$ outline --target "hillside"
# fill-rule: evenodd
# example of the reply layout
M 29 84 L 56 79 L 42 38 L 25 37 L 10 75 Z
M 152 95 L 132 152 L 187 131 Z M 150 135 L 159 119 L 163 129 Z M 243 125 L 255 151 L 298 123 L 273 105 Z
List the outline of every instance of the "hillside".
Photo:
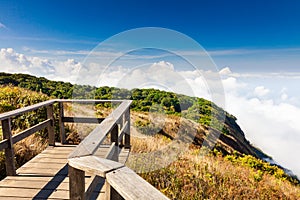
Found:
M 211 102 L 201 98 L 189 97 L 184 95 L 152 89 L 135 89 L 131 90 L 109 87 L 97 87 L 73 85 L 69 83 L 50 81 L 46 79 L 22 74 L 12 74 L 0 73 L 0 112 L 4 112 L 51 98 L 73 98 L 74 93 L 76 98 L 117 99 L 132 99 L 133 103 L 131 107 L 132 133 L 132 155 L 127 165 L 140 172 L 140 175 L 172 199 L 231 199 L 238 196 L 242 199 L 295 199 L 300 198 L 300 187 L 296 179 L 285 174 L 283 170 L 276 166 L 272 166 L 262 160 L 268 156 L 251 145 L 244 133 L 236 122 L 236 118 Z M 175 160 L 162 167 L 151 172 L 140 170 L 140 163 L 137 159 L 139 154 L 148 154 L 152 152 L 157 155 L 171 144 L 182 141 L 187 146 L 187 150 L 179 154 Z M 219 135 L 215 146 L 209 154 L 203 157 L 199 155 L 204 139 L 210 135 Z M 25 116 L 25 120 L 14 120 L 15 129 L 30 125 L 31 116 Z M 95 105 L 98 114 L 105 116 L 110 109 L 111 104 Z M 71 126 L 69 132 L 79 132 L 79 137 L 83 137 L 82 133 Z M 44 133 L 40 133 L 41 141 Z M 45 114 L 41 111 L 41 115 Z
M 0 73 L 0 85 L 10 85 L 28 89 L 34 91 L 43 93 L 50 97 L 57 98 L 84 98 L 107 99 L 129 99 L 133 100 L 131 109 L 135 111 L 148 112 L 149 110 L 152 112 L 163 112 L 167 114 L 171 114 L 184 117 L 200 124 L 202 128 L 206 130 L 211 129 L 213 134 L 220 134 L 219 143 L 216 148 L 226 154 L 230 154 L 236 151 L 242 154 L 252 155 L 258 158 L 263 158 L 268 157 L 267 155 L 253 147 L 245 137 L 245 135 L 239 126 L 236 122 L 236 118 L 211 102 L 201 98 L 191 97 L 179 94 L 151 89 L 137 89 L 129 90 L 111 87 L 102 87 L 98 88 L 90 86 L 73 85 L 70 83 L 51 81 L 42 77 L 38 78 L 30 75 L 22 74 L 14 74 Z M 193 143 L 200 145 L 201 141 L 201 137 L 197 134 Z M 194 124 L 189 125 L 194 126 Z

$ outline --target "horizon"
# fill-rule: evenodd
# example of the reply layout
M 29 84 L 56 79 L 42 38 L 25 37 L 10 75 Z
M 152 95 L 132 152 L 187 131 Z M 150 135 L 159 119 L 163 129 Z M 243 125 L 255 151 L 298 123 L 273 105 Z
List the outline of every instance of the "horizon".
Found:
M 97 45 L 124 31 L 142 27 L 162 27 L 182 33 L 198 42 L 203 48 L 204 54 L 208 53 L 224 88 L 225 110 L 237 117 L 239 124 L 249 140 L 255 145 L 274 158 L 277 162 L 300 176 L 300 162 L 294 159 L 294 155 L 300 154 L 300 124 L 298 120 L 300 116 L 300 88 L 298 87 L 300 79 L 300 12 L 300 2 L 291 0 L 287 2 L 281 1 L 215 1 L 191 1 L 175 3 L 168 1 L 161 2 L 157 1 L 148 2 L 132 1 L 124 2 L 88 1 L 78 1 L 72 4 L 67 1 L 41 1 L 32 0 L 30 4 L 25 1 L 1 1 L 0 6 L 0 62 L 1 72 L 14 73 L 24 73 L 49 79 L 74 83 L 85 80 L 78 80 L 78 71 L 86 69 L 99 75 L 93 80 L 86 79 L 96 85 L 119 86 L 126 82 L 125 87 L 130 87 L 136 83 L 129 82 L 129 76 L 136 79 L 140 78 L 139 83 L 152 84 L 153 80 L 142 78 L 142 74 L 137 75 L 130 72 L 137 72 L 134 67 L 156 67 L 166 76 L 170 76 L 170 70 L 174 73 L 173 84 L 178 86 L 171 90 L 185 91 L 187 87 L 179 88 L 176 81 L 178 77 L 188 85 L 188 94 L 210 99 L 208 81 L 200 75 L 180 57 L 166 51 L 158 51 L 146 49 L 129 53 L 125 55 L 120 54 L 122 50 L 128 48 L 133 39 L 123 43 L 117 42 L 97 50 Z M 182 43 L 169 44 L 166 40 L 158 40 L 154 45 L 163 45 L 172 47 L 181 55 L 194 56 L 197 52 L 194 48 Z M 98 56 L 102 56 L 103 60 L 95 66 L 87 65 L 87 58 L 91 58 L 91 52 Z M 119 57 L 107 72 L 100 76 L 105 68 L 105 60 L 115 56 Z M 201 72 L 203 76 L 209 76 L 209 70 L 205 66 Z M 133 45 L 143 45 L 139 43 Z

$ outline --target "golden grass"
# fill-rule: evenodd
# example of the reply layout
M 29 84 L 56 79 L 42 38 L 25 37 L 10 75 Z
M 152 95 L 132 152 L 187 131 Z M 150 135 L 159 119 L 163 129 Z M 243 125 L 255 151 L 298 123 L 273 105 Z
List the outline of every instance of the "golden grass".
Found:
M 161 191 L 171 199 L 300 199 L 300 187 L 293 185 L 287 181 L 282 181 L 277 179 L 273 176 L 267 174 L 263 174 L 260 180 L 256 176 L 260 176 L 259 172 L 249 167 L 235 165 L 231 162 L 224 159 L 223 157 L 210 155 L 202 156 L 199 155 L 199 149 L 193 148 L 186 152 L 168 166 L 151 172 L 141 173 L 140 175 L 146 180 Z M 135 152 L 146 152 L 146 150 L 153 151 L 160 148 L 161 138 L 157 138 L 153 137 L 152 140 L 148 139 L 144 141 L 136 138 L 132 138 L 132 145 Z
M 232 165 L 232 163 L 219 156 L 216 157 L 211 155 L 199 156 L 197 150 L 195 151 L 191 150 L 170 165 L 165 168 L 150 172 L 141 174 L 142 177 L 172 199 L 300 199 L 300 187 L 292 184 L 286 181 L 281 181 L 269 175 L 263 175 L 262 180 L 256 180 L 257 172 L 249 167 Z
M 47 141 L 37 134 L 34 134 L 18 142 L 14 145 L 15 156 L 17 165 L 17 167 L 19 167 L 25 163 L 44 150 L 48 145 Z
M 132 144 L 131 152 L 134 153 L 141 153 L 152 152 L 160 149 L 165 146 L 171 142 L 172 141 L 164 136 L 154 135 L 156 136 L 150 137 L 152 136 L 148 137 L 147 136 L 139 138 L 135 138 L 131 140 L 131 146 Z
M 248 166 L 244 166 L 235 164 L 221 156 L 221 154 L 200 156 L 200 147 L 192 144 L 189 149 L 179 154 L 178 159 L 166 165 L 163 165 L 165 160 L 168 160 L 170 157 L 168 153 L 163 153 L 164 149 L 172 140 L 162 135 L 158 134 L 151 136 L 141 136 L 141 134 L 136 134 L 132 131 L 131 143 L 132 147 L 131 149 L 132 153 L 141 155 L 130 156 L 127 165 L 138 172 L 141 176 L 171 199 L 185 200 L 192 199 L 264 199 L 300 199 L 300 186 L 294 185 L 287 181 L 280 180 L 269 174 L 263 173 Z M 148 119 L 147 116 L 141 115 L 137 113 L 133 113 L 132 124 L 134 124 L 134 120 Z M 154 152 L 158 152 L 162 150 L 158 156 L 165 158 L 163 159 L 153 159 Z M 173 135 L 168 127 L 167 133 Z M 154 166 L 163 166 L 162 168 Z

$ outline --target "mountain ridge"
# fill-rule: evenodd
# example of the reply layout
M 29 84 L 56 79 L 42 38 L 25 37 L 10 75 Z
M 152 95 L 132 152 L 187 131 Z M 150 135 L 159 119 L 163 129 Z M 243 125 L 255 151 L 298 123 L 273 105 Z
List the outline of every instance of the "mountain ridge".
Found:
M 262 151 L 251 145 L 249 141 L 246 139 L 245 134 L 236 122 L 236 118 L 211 102 L 201 98 L 194 97 L 190 97 L 180 94 L 152 89 L 135 89 L 129 90 L 118 88 L 104 86 L 99 88 L 91 86 L 85 86 L 75 85 L 68 83 L 53 81 L 48 80 L 42 77 L 38 78 L 34 76 L 21 74 L 14 74 L 0 73 L 0 85 L 4 86 L 7 85 L 20 87 L 45 94 L 54 98 L 72 98 L 75 96 L 79 98 L 114 99 L 130 99 L 134 101 L 131 107 L 132 111 L 141 114 L 141 113 L 158 112 L 162 112 L 169 117 L 176 118 L 180 118 L 188 119 L 184 121 L 187 127 L 195 127 L 200 126 L 193 140 L 193 145 L 197 147 L 201 147 L 203 141 L 209 129 L 214 134 L 219 136 L 216 144 L 212 152 L 215 154 L 221 154 L 233 162 L 246 162 L 240 159 L 248 155 L 263 160 L 268 160 L 272 162 L 272 158 Z M 134 126 L 140 131 L 156 130 L 158 128 L 147 116 L 142 118 L 133 120 Z M 158 131 L 158 134 L 171 134 L 175 135 L 176 132 L 170 133 L 172 129 L 177 130 L 179 122 L 174 120 Z M 292 173 L 292 180 L 298 180 Z M 286 169 L 276 164 L 276 165 L 287 172 Z M 224 121 L 220 120 L 223 115 Z M 258 165 L 264 166 L 263 163 Z M 270 167 L 271 170 L 276 170 Z M 285 176 L 279 176 L 284 178 Z

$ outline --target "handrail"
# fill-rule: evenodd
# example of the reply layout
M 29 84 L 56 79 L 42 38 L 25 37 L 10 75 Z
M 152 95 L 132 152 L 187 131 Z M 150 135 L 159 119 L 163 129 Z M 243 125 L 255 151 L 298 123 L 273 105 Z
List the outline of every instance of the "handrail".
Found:
M 0 121 L 6 119 L 20 115 L 28 112 L 36 110 L 42 107 L 47 107 L 45 106 L 51 105 L 58 101 L 57 99 L 52 99 L 54 100 L 49 100 L 32 105 L 21 108 L 7 112 L 0 114 Z
M 0 151 L 5 150 L 5 156 L 6 174 L 11 176 L 16 175 L 16 169 L 14 159 L 14 152 L 13 145 L 19 141 L 22 140 L 38 131 L 48 128 L 48 140 L 49 145 L 54 146 L 55 144 L 55 134 L 54 129 L 55 123 L 54 119 L 53 106 L 55 103 L 59 103 L 59 128 L 61 143 L 65 143 L 65 137 L 64 122 L 75 123 L 96 123 L 100 124 L 104 119 L 102 118 L 80 117 L 65 117 L 64 112 L 63 103 L 77 103 L 81 104 L 102 103 L 108 102 L 115 103 L 121 103 L 124 101 L 118 100 L 106 100 L 66 99 L 53 99 L 42 102 L 21 108 L 11 111 L 0 114 L 0 119 L 2 127 L 3 139 L 0 143 Z M 27 129 L 20 132 L 15 135 L 12 135 L 12 130 L 11 126 L 12 118 L 45 107 L 47 108 L 47 116 L 45 120 Z
M 13 145 L 19 141 L 31 135 L 40 130 L 47 128 L 48 130 L 49 145 L 54 145 L 55 143 L 54 122 L 53 109 L 53 105 L 55 102 L 55 100 L 49 100 L 44 102 L 43 102 L 25 107 L 8 112 L 0 114 L 0 118 L 2 129 L 3 139 L 0 143 L 0 151 L 4 149 L 5 151 L 5 158 L 6 174 L 12 176 L 16 175 L 16 170 L 14 158 L 15 156 Z M 25 113 L 36 110 L 43 107 L 47 107 L 47 118 L 43 121 L 13 136 L 12 131 L 11 124 L 12 118 Z
M 101 158 L 92 155 L 90 156 L 78 157 L 69 159 L 69 166 L 83 171 L 92 173 L 106 179 L 107 190 L 109 186 L 113 187 L 117 193 L 109 195 L 111 196 L 106 199 L 117 199 L 124 198 L 130 200 L 142 199 L 145 200 L 165 200 L 169 199 L 158 190 L 138 175 L 133 171 L 125 166 L 125 165 L 118 162 L 112 161 L 107 159 Z
M 2 127 L 3 139 L 0 143 L 0 150 L 5 150 L 5 160 L 7 175 L 16 175 L 16 169 L 14 161 L 14 152 L 13 145 L 17 142 L 29 136 L 38 131 L 46 128 L 48 129 L 49 145 L 55 145 L 54 120 L 53 104 L 59 103 L 59 122 L 61 143 L 65 143 L 64 122 L 75 123 L 95 123 L 99 124 L 77 147 L 69 156 L 70 198 L 75 200 L 78 196 L 82 199 L 88 198 L 93 189 L 96 180 L 99 180 L 99 177 L 106 178 L 106 189 L 107 199 L 120 199 L 124 198 L 129 199 L 169 199 L 161 193 L 134 172 L 122 164 L 117 162 L 120 151 L 120 147 L 130 148 L 130 108 L 131 100 L 85 100 L 63 99 L 54 99 L 0 114 L 0 119 Z M 80 104 L 103 103 L 106 102 L 117 103 L 121 104 L 115 109 L 105 118 L 77 117 L 64 117 L 64 103 L 76 103 Z M 11 122 L 13 117 L 32 111 L 36 110 L 43 107 L 47 107 L 47 118 L 43 121 L 15 135 L 12 135 Z M 105 157 L 106 158 L 98 158 L 93 155 L 97 150 L 104 140 L 110 134 L 111 145 Z M 84 180 L 85 172 L 91 172 L 97 175 L 91 185 L 86 193 Z
M 128 110 L 131 103 L 131 101 L 129 100 L 125 100 L 111 113 L 87 136 L 76 148 L 69 156 L 69 158 L 90 155 L 94 154 L 95 152 L 106 137 L 116 126 L 116 124 L 121 124 L 120 120 L 124 113 Z M 126 121 L 129 120 L 128 118 Z
M 70 199 L 88 199 L 92 190 L 90 185 L 89 190 L 85 193 L 85 183 L 84 179 L 86 171 L 97 176 L 94 178 L 100 177 L 105 178 L 106 186 L 106 199 L 134 199 L 169 199 L 150 184 L 143 179 L 130 169 L 123 164 L 118 162 L 119 147 L 122 144 L 125 136 L 125 146 L 130 147 L 130 110 L 129 108 L 132 101 L 123 100 L 120 105 L 93 130 L 76 148 L 68 157 L 69 169 Z M 111 137 L 111 144 L 109 149 L 104 158 L 100 158 L 94 155 L 97 150 L 109 133 Z
M 110 133 L 110 138 L 111 144 L 105 157 L 107 161 L 111 160 L 118 161 L 120 151 L 120 147 L 130 148 L 130 108 L 131 100 L 123 100 L 121 101 L 117 100 L 113 102 L 121 103 L 117 107 L 78 145 L 73 152 L 71 152 L 68 158 L 69 160 L 86 157 L 93 155 L 97 151 L 99 147 L 107 137 Z M 79 168 L 75 165 L 76 166 L 69 166 L 70 190 L 70 199 L 85 198 L 89 198 L 93 189 L 90 184 L 89 189 L 87 192 L 84 191 L 85 185 L 84 181 L 85 171 Z M 98 180 L 99 178 L 97 175 L 94 180 Z M 87 103 L 80 101 L 75 101 L 82 103 Z

